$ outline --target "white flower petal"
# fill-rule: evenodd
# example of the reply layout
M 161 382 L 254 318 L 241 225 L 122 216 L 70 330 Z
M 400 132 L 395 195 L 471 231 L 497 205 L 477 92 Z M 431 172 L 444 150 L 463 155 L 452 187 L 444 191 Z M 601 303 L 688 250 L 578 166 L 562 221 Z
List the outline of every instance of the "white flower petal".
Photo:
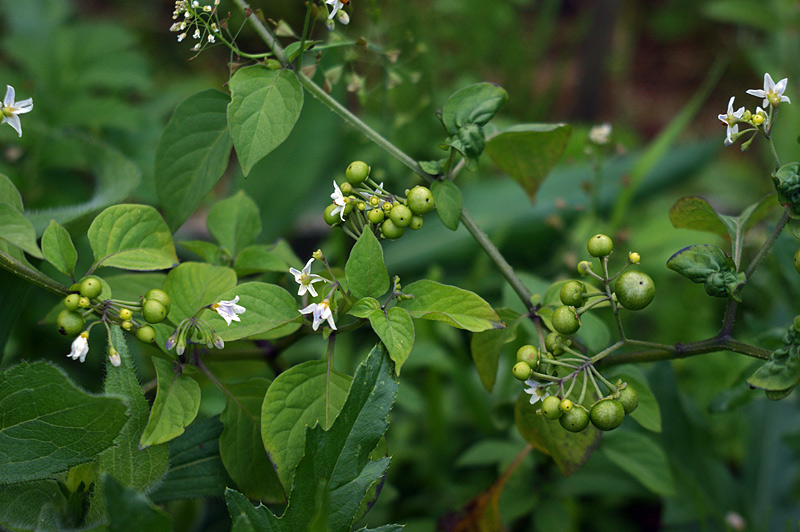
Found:
M 15 89 L 11 86 L 7 84 L 7 91 L 4 98 L 3 103 L 5 107 L 9 107 L 13 106 L 15 98 Z

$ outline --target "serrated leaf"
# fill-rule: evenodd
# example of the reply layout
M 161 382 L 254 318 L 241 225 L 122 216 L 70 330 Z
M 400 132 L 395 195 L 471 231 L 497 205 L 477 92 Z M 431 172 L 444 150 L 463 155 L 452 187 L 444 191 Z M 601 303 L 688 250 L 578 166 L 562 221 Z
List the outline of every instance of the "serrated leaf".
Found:
M 270 271 L 284 273 L 288 272 L 290 267 L 280 254 L 275 252 L 275 246 L 257 245 L 253 245 L 240 250 L 236 257 L 234 268 L 238 276 L 246 276 Z
M 238 303 L 247 310 L 239 316 L 240 320 L 227 325 L 223 319 L 213 311 L 206 311 L 202 316 L 217 332 L 226 342 L 240 339 L 269 332 L 301 319 L 296 302 L 293 296 L 284 289 L 276 285 L 258 282 L 240 284 L 219 296 L 217 300 L 233 300 L 236 296 L 240 297 Z
M 383 343 L 395 365 L 395 369 L 398 376 L 402 365 L 408 357 L 413 347 L 415 337 L 414 324 L 407 310 L 399 307 L 393 307 L 387 311 L 380 309 L 373 311 L 369 316 L 370 325 Z
M 228 131 L 227 110 L 230 98 L 227 94 L 211 89 L 190 96 L 178 105 L 160 138 L 155 157 L 155 186 L 169 227 L 175 231 L 186 221 L 222 176 L 228 166 L 232 144 L 232 140 Z
M 228 108 L 228 122 L 236 151 L 245 176 L 249 174 L 253 166 L 284 141 L 292 130 L 300 114 L 303 103 L 303 91 L 294 73 L 289 70 L 273 70 L 260 66 L 253 66 L 238 69 L 229 82 L 232 98 Z
M 532 202 L 539 188 L 551 169 L 560 158 L 564 151 L 571 133 L 571 127 L 567 124 L 522 124 L 506 129 L 488 140 L 485 151 L 502 170 L 523 187 Z
M 471 124 L 482 126 L 489 122 L 508 99 L 508 94 L 502 87 L 489 83 L 478 83 L 461 89 L 450 96 L 444 106 L 442 112 L 442 121 L 449 135 L 455 135 L 460 127 Z
M 283 502 L 285 498 L 284 490 L 278 478 L 274 467 L 264 447 L 261 428 L 262 406 L 270 381 L 262 378 L 254 378 L 242 383 L 228 385 L 228 390 L 232 396 L 227 399 L 225 408 L 220 417 L 225 427 L 219 439 L 220 455 L 227 471 L 239 489 L 251 498 L 274 502 Z
M 175 325 L 184 319 L 192 316 L 202 307 L 220 300 L 222 294 L 236 286 L 237 278 L 233 269 L 222 266 L 215 266 L 203 263 L 185 262 L 169 272 L 162 288 L 171 298 L 171 307 L 168 317 Z
M 617 379 L 621 379 L 629 384 L 637 393 L 639 401 L 638 407 L 629 415 L 641 425 L 645 429 L 655 432 L 660 433 L 662 429 L 661 416 L 660 409 L 657 401 L 650 388 L 645 375 L 635 366 L 627 365 L 614 369 L 608 377 L 613 383 Z
M 353 295 L 358 298 L 371 297 L 379 297 L 386 293 L 390 285 L 389 276 L 383 258 L 383 249 L 372 231 L 364 231 L 352 249 L 345 268 L 346 277 L 348 288 Z
M 491 392 L 496 381 L 499 359 L 503 346 L 516 338 L 516 328 L 518 324 L 519 313 L 507 308 L 501 308 L 496 310 L 500 319 L 507 324 L 512 324 L 503 329 L 494 329 L 473 333 L 470 343 L 470 351 L 481 381 L 486 390 Z
M 490 329 L 503 329 L 505 325 L 491 306 L 478 295 L 466 290 L 428 280 L 420 280 L 405 287 L 404 294 L 413 295 L 413 299 L 399 301 L 398 306 L 407 310 L 412 318 L 417 318 L 440 321 L 452 326 L 474 332 L 478 332 Z
M 241 190 L 234 195 L 215 204 L 209 212 L 206 223 L 210 232 L 221 246 L 229 251 L 232 257 L 236 256 L 238 251 L 252 245 L 262 228 L 258 205 Z
M 104 474 L 101 479 L 106 506 L 108 510 L 108 531 L 113 532 L 172 532 L 172 517 L 162 509 L 154 504 L 148 497 L 129 487 L 122 485 L 112 477 Z
M 33 226 L 29 220 L 19 211 L 12 205 L 5 203 L 0 203 L 0 239 L 4 240 L 9 243 L 23 250 L 27 253 L 37 258 L 43 258 L 42 253 L 36 241 L 36 234 Z
M 66 229 L 53 220 L 43 234 L 41 242 L 42 250 L 45 259 L 59 271 L 71 277 L 74 277 L 74 270 L 77 259 L 77 252 L 70 236 Z
M 374 298 L 370 297 L 366 297 L 360 299 L 354 303 L 352 307 L 348 312 L 348 314 L 361 318 L 368 318 L 375 310 L 380 308 L 380 303 Z
M 23 203 L 21 195 L 16 187 L 10 179 L 4 174 L 0 173 L 0 203 L 6 203 L 10 205 L 15 209 L 21 213 L 23 212 Z
M 20 482 L 47 478 L 72 466 L 89 461 L 113 444 L 128 419 L 125 405 L 118 398 L 93 396 L 79 389 L 60 369 L 43 362 L 18 364 L 0 373 L 0 440 L 0 483 Z
M 454 231 L 457 229 L 460 222 L 462 207 L 462 195 L 460 190 L 455 184 L 448 180 L 434 181 L 431 185 L 430 189 L 433 195 L 437 213 L 444 226 Z
M 100 266 L 115 267 L 123 269 L 142 271 L 166 269 L 177 265 L 178 261 L 170 231 L 160 214 L 152 207 L 144 205 L 120 204 L 106 209 L 95 218 L 88 230 L 88 236 L 95 260 L 95 268 Z
M 629 431 L 613 431 L 608 433 L 600 450 L 606 457 L 635 478 L 643 485 L 657 495 L 670 496 L 675 494 L 675 485 L 666 455 L 661 447 L 649 437 L 643 434 Z
M 147 425 L 144 430 L 139 442 L 139 449 L 167 442 L 181 435 L 185 429 L 195 418 L 199 409 L 201 394 L 199 385 L 193 378 L 180 372 L 176 373 L 174 363 L 153 356 L 152 360 L 157 374 L 157 388 L 156 397 L 151 410 Z

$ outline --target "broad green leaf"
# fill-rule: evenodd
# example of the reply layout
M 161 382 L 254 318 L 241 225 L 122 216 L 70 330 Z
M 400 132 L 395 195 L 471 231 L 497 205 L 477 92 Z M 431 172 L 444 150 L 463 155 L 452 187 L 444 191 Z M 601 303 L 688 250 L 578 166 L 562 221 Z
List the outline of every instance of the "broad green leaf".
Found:
M 629 384 L 637 393 L 639 401 L 638 407 L 629 415 L 635 420 L 644 428 L 651 431 L 659 433 L 662 429 L 660 408 L 657 401 L 650 388 L 646 378 L 642 371 L 635 366 L 630 365 L 626 365 L 615 369 L 607 376 L 613 383 L 617 379 L 621 379 Z
M 228 251 L 224 250 L 214 243 L 203 241 L 180 241 L 178 244 L 199 256 L 204 262 L 214 265 L 229 265 L 232 257 Z
M 730 270 L 735 268 L 733 261 L 726 253 L 716 246 L 704 244 L 686 247 L 676 253 L 667 261 L 667 267 L 697 283 L 704 282 L 711 274 L 725 270 Z
M 156 357 L 152 357 L 157 377 L 157 388 L 156 397 L 151 410 L 147 425 L 144 430 L 139 442 L 139 449 L 167 442 L 181 435 L 185 429 L 196 417 L 200 404 L 201 393 L 199 385 L 192 377 L 176 371 L 173 363 Z
M 288 273 L 290 266 L 281 256 L 273 251 L 276 246 L 257 245 L 253 245 L 240 250 L 236 257 L 234 268 L 238 276 L 246 276 L 270 271 L 275 272 Z
M 155 186 L 169 227 L 174 231 L 186 221 L 222 176 L 229 164 L 232 141 L 228 131 L 227 110 L 230 98 L 227 94 L 211 89 L 192 95 L 179 104 L 167 125 L 159 141 L 155 158 Z
M 516 338 L 516 328 L 518 324 L 519 313 L 507 308 L 501 308 L 497 310 L 498 316 L 508 325 L 503 329 L 494 329 L 473 333 L 470 343 L 470 351 L 481 381 L 486 390 L 491 392 L 496 381 L 499 359 L 503 346 Z
M 171 516 L 155 504 L 145 495 L 136 490 L 121 484 L 109 475 L 103 475 L 101 479 L 109 523 L 107 528 L 111 532 L 172 532 L 172 520 Z
M 222 294 L 236 286 L 237 278 L 233 269 L 222 266 L 215 266 L 203 263 L 185 262 L 169 272 L 162 288 L 171 298 L 171 307 L 168 318 L 177 325 L 181 320 L 192 316 L 202 307 L 220 300 Z
M 696 196 L 687 196 L 678 200 L 671 208 L 669 214 L 670 221 L 674 227 L 714 233 L 722 237 L 727 237 L 731 236 L 715 209 L 703 198 Z
M 348 312 L 348 314 L 361 318 L 368 318 L 375 310 L 380 309 L 380 303 L 375 299 L 371 297 L 366 297 L 360 299 L 354 303 L 352 307 Z
M 106 209 L 95 218 L 88 230 L 88 236 L 95 260 L 95 267 L 103 266 L 140 271 L 167 269 L 177 265 L 178 261 L 170 231 L 160 214 L 152 207 L 144 205 L 120 204 Z
M 564 124 L 521 124 L 507 129 L 488 140 L 485 151 L 500 168 L 524 188 L 529 198 L 533 201 L 539 188 L 551 169 L 560 158 L 565 149 L 571 133 L 571 126 Z
M 214 205 L 209 212 L 206 223 L 210 232 L 222 247 L 230 252 L 231 256 L 235 257 L 240 250 L 250 246 L 261 231 L 261 222 L 258 205 L 241 190 L 233 196 L 221 201 Z
M 407 310 L 399 307 L 393 307 L 386 311 L 378 308 L 369 315 L 370 324 L 388 351 L 390 357 L 394 362 L 398 377 L 402 365 L 408 357 L 413 347 L 415 335 L 413 321 Z
M 634 477 L 643 485 L 657 495 L 666 496 L 671 496 L 675 494 L 675 485 L 667 457 L 662 448 L 647 435 L 629 431 L 612 431 L 607 433 L 600 451 L 614 463 Z
M 0 203 L 0 239 L 4 240 L 9 243 L 23 250 L 27 253 L 37 258 L 43 258 L 42 253 L 36 241 L 36 234 L 33 226 L 29 220 L 19 211 L 12 205 L 5 203 Z
M 599 352 L 611 344 L 611 332 L 607 324 L 600 316 L 601 313 L 585 313 L 581 315 L 581 326 L 579 330 L 576 334 L 577 338 L 591 351 L 595 352 Z
M 115 298 L 129 301 L 136 300 L 152 288 L 162 288 L 166 278 L 166 274 L 162 273 L 125 273 L 121 272 L 115 275 L 104 276 L 100 281 L 106 281 L 110 291 L 113 292 Z
M 77 252 L 70 236 L 66 229 L 53 220 L 51 220 L 50 224 L 43 234 L 41 242 L 42 250 L 45 259 L 58 270 L 68 276 L 74 277 L 74 270 L 77 259 Z
M 529 394 L 521 393 L 516 403 L 515 410 L 515 421 L 520 434 L 537 449 L 551 456 L 564 476 L 570 476 L 581 468 L 600 442 L 602 433 L 590 424 L 586 429 L 578 433 L 571 433 L 562 428 L 558 421 L 548 419 L 536 413 L 538 407 L 529 403 Z
M 431 185 L 430 189 L 434 196 L 434 200 L 439 218 L 446 227 L 454 231 L 457 229 L 460 222 L 462 207 L 462 197 L 460 189 L 451 181 L 446 180 L 434 181 Z
M 274 465 L 281 482 L 288 490 L 297 464 L 303 456 L 306 434 L 306 429 L 319 423 L 327 429 L 339 413 L 345 401 L 350 385 L 351 377 L 331 370 L 326 408 L 327 361 L 310 361 L 295 366 L 277 376 L 269 388 L 265 396 L 261 413 L 261 434 L 264 445 Z
M 10 179 L 4 174 L 0 173 L 0 203 L 6 203 L 10 205 L 15 209 L 21 213 L 23 212 L 23 203 L 21 195 L 16 187 Z
M 227 342 L 262 334 L 287 325 L 295 321 L 299 322 L 301 318 L 295 298 L 284 289 L 276 285 L 258 282 L 240 284 L 219 297 L 218 300 L 233 300 L 237 295 L 239 299 L 238 304 L 246 308 L 245 313 L 239 315 L 240 321 L 234 321 L 228 326 L 223 319 L 212 311 L 207 311 L 203 316 L 222 338 Z
M 448 159 L 438 159 L 440 160 L 426 161 L 417 161 L 423 171 L 433 176 L 437 176 L 441 174 L 444 170 L 444 166 Z
M 188 499 L 223 495 L 226 487 L 232 484 L 220 457 L 219 438 L 224 428 L 218 417 L 195 420 L 183 434 L 169 443 L 169 468 L 163 480 L 150 495 L 153 501 L 160 502 L 177 499 Z
M 232 532 L 284 532 L 290 528 L 284 528 L 279 519 L 268 509 L 262 505 L 256 507 L 242 494 L 232 489 L 228 488 L 225 492 L 225 497 L 232 523 Z
M 478 295 L 466 290 L 428 280 L 421 280 L 404 287 L 404 294 L 413 295 L 413 299 L 399 301 L 398 306 L 409 311 L 412 318 L 419 318 L 444 322 L 451 326 L 475 332 L 491 329 L 501 329 L 505 326 L 491 306 Z
M 89 461 L 113 444 L 127 420 L 125 404 L 117 398 L 92 396 L 77 388 L 62 370 L 43 362 L 18 364 L 0 373 L 0 447 L 0 483 L 20 482 L 47 478 L 74 465 Z
M 797 357 L 798 348 L 783 348 L 775 351 L 770 355 L 770 359 L 761 366 L 751 377 L 747 379 L 747 384 L 752 387 L 774 392 L 780 392 L 784 390 L 788 390 L 796 386 L 800 378 L 800 358 Z
M 377 298 L 386 293 L 390 286 L 389 276 L 383 258 L 383 249 L 372 231 L 364 231 L 352 249 L 345 268 L 346 278 L 349 290 L 357 298 L 372 297 Z
M 0 308 L 2 308 L 5 318 L 0 321 L 0 367 L 3 367 L 3 355 L 7 341 L 28 304 L 28 294 L 34 285 L 4 269 L 0 269 Z M 2 248 L 5 245 L 11 247 L 6 244 L 0 245 L 0 254 L 5 255 Z M 59 312 L 63 308 L 60 302 L 57 307 Z M 19 250 L 15 250 L 21 255 L 23 253 Z
M 303 103 L 303 91 L 294 73 L 290 70 L 271 70 L 261 66 L 252 66 L 238 69 L 229 82 L 232 96 L 232 100 L 228 107 L 228 122 L 236 151 L 245 176 L 247 176 L 254 165 L 284 141 L 292 130 L 300 114 Z
M 449 135 L 455 135 L 460 127 L 471 124 L 482 126 L 489 122 L 508 99 L 508 94 L 502 87 L 489 83 L 478 83 L 461 89 L 450 96 L 444 106 L 442 112 L 441 119 Z
M 274 502 L 284 502 L 285 493 L 263 444 L 261 426 L 262 406 L 270 381 L 262 378 L 254 378 L 242 383 L 228 385 L 228 390 L 232 396 L 227 399 L 225 409 L 219 417 L 225 427 L 220 437 L 219 444 L 220 455 L 227 471 L 235 482 L 238 488 L 250 498 Z
M 39 481 L 0 485 L 0 528 L 18 531 L 31 531 L 44 532 L 65 530 L 67 526 L 66 519 L 61 518 L 68 508 L 67 499 L 56 481 L 52 480 Z

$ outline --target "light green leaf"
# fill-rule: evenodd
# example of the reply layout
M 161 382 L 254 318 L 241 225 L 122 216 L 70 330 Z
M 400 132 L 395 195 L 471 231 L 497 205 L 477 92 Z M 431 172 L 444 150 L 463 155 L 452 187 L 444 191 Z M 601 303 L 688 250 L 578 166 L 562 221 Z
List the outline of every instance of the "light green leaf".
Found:
M 780 392 L 793 389 L 800 380 L 800 359 L 798 355 L 798 348 L 790 344 L 771 353 L 770 358 L 747 379 L 747 384 L 752 387 L 762 389 L 771 392 Z
M 163 132 L 158 144 L 155 161 L 155 186 L 169 227 L 174 231 L 185 222 L 218 181 L 228 167 L 232 145 L 232 140 L 228 132 L 227 109 L 230 99 L 228 95 L 216 90 L 205 90 L 189 97 L 179 104 Z
M 402 365 L 409 356 L 413 346 L 415 337 L 414 325 L 408 311 L 399 307 L 393 307 L 387 311 L 380 309 L 374 310 L 369 316 L 370 324 L 388 351 L 390 358 L 395 362 L 395 370 L 398 376 Z
M 125 404 L 117 398 L 92 396 L 79 389 L 60 369 L 43 362 L 18 364 L 0 373 L 0 445 L 0 484 L 48 478 L 75 465 L 92 460 L 96 455 L 110 447 L 127 421 Z
M 12 205 L 5 203 L 0 203 L 0 238 L 13 245 L 18 247 L 27 253 L 37 258 L 43 258 L 42 253 L 36 241 L 36 234 L 33 226 L 29 220 L 19 211 Z
M 413 299 L 399 301 L 398 306 L 409 311 L 412 318 L 419 318 L 440 321 L 452 326 L 474 332 L 478 332 L 490 329 L 501 329 L 505 326 L 491 306 L 478 295 L 466 290 L 428 280 L 421 280 L 404 287 L 404 294 L 413 295 Z
M 303 91 L 294 73 L 290 70 L 271 70 L 262 66 L 252 66 L 238 69 L 229 82 L 232 95 L 232 100 L 228 107 L 228 121 L 232 138 L 244 175 L 247 176 L 254 165 L 284 141 L 292 130 L 300 114 L 303 103 Z
M 74 270 L 77 259 L 77 252 L 70 236 L 66 229 L 53 220 L 51 220 L 50 224 L 43 234 L 41 242 L 42 250 L 45 259 L 58 270 L 71 277 L 74 277 Z
M 274 272 L 287 273 L 290 267 L 281 256 L 273 251 L 276 246 L 256 245 L 252 245 L 240 250 L 236 257 L 234 268 L 238 276 L 244 276 L 271 271 Z
M 452 94 L 448 99 L 442 111 L 442 121 L 449 135 L 455 135 L 460 127 L 471 124 L 482 126 L 489 122 L 500 108 L 507 102 L 508 94 L 504 89 L 491 83 L 478 83 L 464 88 Z
M 529 198 L 533 201 L 540 186 L 565 149 L 571 133 L 571 127 L 567 124 L 521 124 L 507 129 L 493 137 L 487 143 L 485 151 L 499 167 L 524 188 Z
M 622 469 L 634 477 L 645 487 L 658 495 L 665 496 L 671 496 L 675 494 L 675 485 L 666 455 L 661 447 L 649 437 L 643 434 L 629 431 L 612 431 L 607 433 L 603 444 L 600 449 L 603 454 Z
M 228 390 L 234 397 L 228 397 L 225 408 L 220 417 L 225 428 L 220 437 L 219 442 L 220 455 L 227 471 L 235 482 L 238 488 L 250 498 L 274 502 L 284 502 L 285 498 L 284 490 L 262 442 L 261 420 L 262 416 L 262 406 L 270 381 L 262 378 L 254 378 L 242 383 L 228 385 Z
M 497 310 L 498 316 L 508 325 L 503 329 L 494 329 L 473 333 L 470 343 L 470 351 L 481 381 L 487 391 L 491 392 L 496 381 L 499 359 L 503 346 L 516 338 L 516 328 L 519 323 L 519 313 L 507 308 L 501 308 Z
M 371 297 L 366 297 L 361 299 L 360 299 L 354 303 L 352 308 L 348 312 L 348 314 L 361 318 L 368 318 L 375 310 L 380 308 L 380 303 L 375 299 Z
M 199 409 L 201 394 L 199 385 L 195 380 L 181 372 L 176 373 L 174 363 L 156 357 L 152 357 L 157 377 L 157 388 L 156 397 L 151 410 L 147 425 L 144 430 L 139 442 L 139 449 L 167 442 L 181 435 L 185 429 L 195 418 Z
M 0 173 L 0 203 L 6 203 L 10 205 L 15 209 L 21 213 L 23 212 L 23 203 L 21 195 L 16 187 L 10 179 L 4 174 Z
M 306 435 L 306 428 L 320 423 L 327 429 L 339 413 L 345 401 L 350 385 L 351 377 L 331 370 L 326 411 L 326 401 L 327 361 L 310 361 L 295 366 L 277 376 L 269 388 L 265 396 L 261 413 L 261 434 L 264 445 L 274 465 L 281 483 L 288 489 L 296 467 L 303 455 Z
M 389 289 L 390 281 L 383 257 L 383 249 L 372 231 L 364 231 L 352 249 L 345 268 L 346 278 L 349 290 L 356 298 L 371 297 L 380 297 Z
M 452 181 L 446 180 L 441 181 L 434 181 L 431 185 L 430 189 L 433 194 L 438 216 L 446 228 L 456 231 L 460 222 L 462 207 L 462 195 L 460 190 Z
M 109 522 L 108 527 L 109 532 L 172 532 L 172 517 L 162 509 L 154 504 L 148 497 L 132 488 L 122 485 L 112 477 L 104 474 L 101 478 Z
M 662 428 L 660 409 L 657 401 L 650 388 L 646 378 L 638 367 L 629 365 L 614 368 L 608 379 L 615 383 L 616 379 L 621 379 L 629 384 L 637 393 L 639 401 L 638 407 L 629 415 L 641 425 L 645 429 L 655 432 L 661 432 Z
M 224 300 L 233 300 L 237 295 L 241 299 L 237 302 L 247 310 L 239 316 L 241 321 L 234 321 L 228 326 L 224 320 L 213 311 L 206 311 L 203 316 L 225 341 L 232 341 L 268 332 L 295 321 L 300 321 L 301 317 L 294 297 L 284 289 L 276 285 L 258 282 L 242 284 L 229 290 L 217 299 Z
M 219 301 L 222 294 L 236 286 L 237 278 L 233 269 L 222 266 L 215 266 L 203 263 L 185 262 L 169 272 L 162 288 L 171 298 L 171 307 L 168 318 L 175 324 L 186 318 L 193 316 L 201 307 Z
M 160 214 L 152 207 L 144 205 L 120 204 L 106 209 L 95 218 L 88 230 L 88 236 L 95 260 L 95 267 L 104 266 L 141 271 L 166 269 L 177 265 L 178 261 L 170 231 Z
M 687 196 L 678 200 L 671 208 L 669 214 L 670 221 L 674 227 L 709 232 L 724 237 L 730 236 L 725 225 L 720 219 L 719 215 L 716 211 L 704 198 L 697 196 Z
M 262 228 L 258 205 L 241 190 L 233 196 L 221 201 L 214 205 L 209 212 L 207 220 L 207 226 L 210 232 L 216 239 L 221 246 L 229 251 L 232 257 L 236 256 L 238 251 L 252 245 Z

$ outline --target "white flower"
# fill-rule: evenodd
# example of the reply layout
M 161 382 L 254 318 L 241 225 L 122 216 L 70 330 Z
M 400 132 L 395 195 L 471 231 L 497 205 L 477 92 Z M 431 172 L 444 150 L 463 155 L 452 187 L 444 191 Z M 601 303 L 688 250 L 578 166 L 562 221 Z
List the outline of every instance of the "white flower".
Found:
M 335 191 L 330 195 L 336 207 L 331 213 L 331 216 L 335 216 L 338 212 L 342 221 L 344 221 L 344 212 L 348 199 L 344 197 L 338 185 L 334 179 L 333 183 Z
M 33 108 L 32 97 L 15 103 L 15 89 L 11 86 L 7 84 L 7 92 L 0 108 L 0 116 L 2 116 L 2 120 L 0 124 L 8 123 L 18 134 L 21 138 L 22 134 L 21 124 L 18 115 L 30 112 Z
M 603 123 L 605 124 L 595 126 L 590 129 L 589 135 L 589 139 L 593 144 L 603 145 L 609 142 L 612 131 L 612 126 L 608 123 Z
M 333 318 L 328 299 L 326 299 L 319 303 L 314 303 L 299 311 L 302 314 L 313 314 L 313 322 L 312 326 L 313 330 L 317 330 L 321 322 L 327 320 L 328 323 L 331 329 L 336 330 L 336 327 Z
M 776 84 L 768 73 L 765 73 L 764 78 L 764 85 L 763 90 L 757 89 L 752 89 L 745 91 L 749 94 L 763 99 L 763 105 L 765 108 L 769 104 L 776 107 L 782 102 L 791 103 L 789 98 L 783 95 L 787 85 L 788 77 L 781 80 Z
M 214 35 L 209 34 L 207 37 L 208 42 L 211 43 L 215 43 L 215 39 Z
M 733 142 L 731 135 L 738 133 L 738 122 L 743 116 L 745 110 L 744 106 L 733 112 L 733 103 L 736 97 L 731 97 L 728 104 L 727 114 L 719 114 L 718 116 L 719 120 L 726 124 L 727 128 L 725 144 L 730 146 Z
M 108 355 L 110 363 L 115 367 L 119 367 L 121 364 L 121 359 L 119 354 L 117 350 L 112 348 L 111 350 L 110 348 Z
M 328 17 L 329 20 L 333 18 L 339 10 L 344 8 L 347 5 L 349 5 L 349 0 L 343 0 L 345 1 L 337 0 L 325 0 L 325 3 L 332 6 L 332 10 Z M 343 24 L 347 24 L 349 22 L 349 18 L 347 18 L 347 22 L 342 22 Z M 341 16 L 339 21 L 341 22 Z
M 349 24 L 350 20 L 349 15 L 343 10 L 341 10 L 337 12 L 337 18 L 340 24 L 345 25 Z
M 524 389 L 525 393 L 531 394 L 530 404 L 533 404 L 537 401 L 542 400 L 547 397 L 551 395 L 547 390 L 548 383 L 542 383 L 532 379 L 524 381 L 526 385 L 530 386 L 530 388 Z
M 181 33 L 177 38 L 177 41 L 180 42 L 181 42 L 186 38 L 187 34 L 184 32 L 185 33 Z
M 196 29 L 193 35 L 193 38 L 196 39 L 200 39 L 201 35 L 199 29 Z
M 67 356 L 74 360 L 78 360 L 82 363 L 84 362 L 89 349 L 88 340 L 89 335 L 88 331 L 84 331 L 72 342 L 71 351 Z
M 241 321 L 238 315 L 243 313 L 246 311 L 245 307 L 238 305 L 239 296 L 237 295 L 233 300 L 227 301 L 221 301 L 212 305 L 211 308 L 215 311 L 225 320 L 227 325 L 230 325 L 232 321 Z
M 313 256 L 306 264 L 301 272 L 294 268 L 290 268 L 289 272 L 294 276 L 295 280 L 299 285 L 298 295 L 303 296 L 306 292 L 310 292 L 313 297 L 317 297 L 317 293 L 313 285 L 314 282 L 325 281 L 327 280 L 318 275 L 310 273 L 311 265 L 314 260 Z

